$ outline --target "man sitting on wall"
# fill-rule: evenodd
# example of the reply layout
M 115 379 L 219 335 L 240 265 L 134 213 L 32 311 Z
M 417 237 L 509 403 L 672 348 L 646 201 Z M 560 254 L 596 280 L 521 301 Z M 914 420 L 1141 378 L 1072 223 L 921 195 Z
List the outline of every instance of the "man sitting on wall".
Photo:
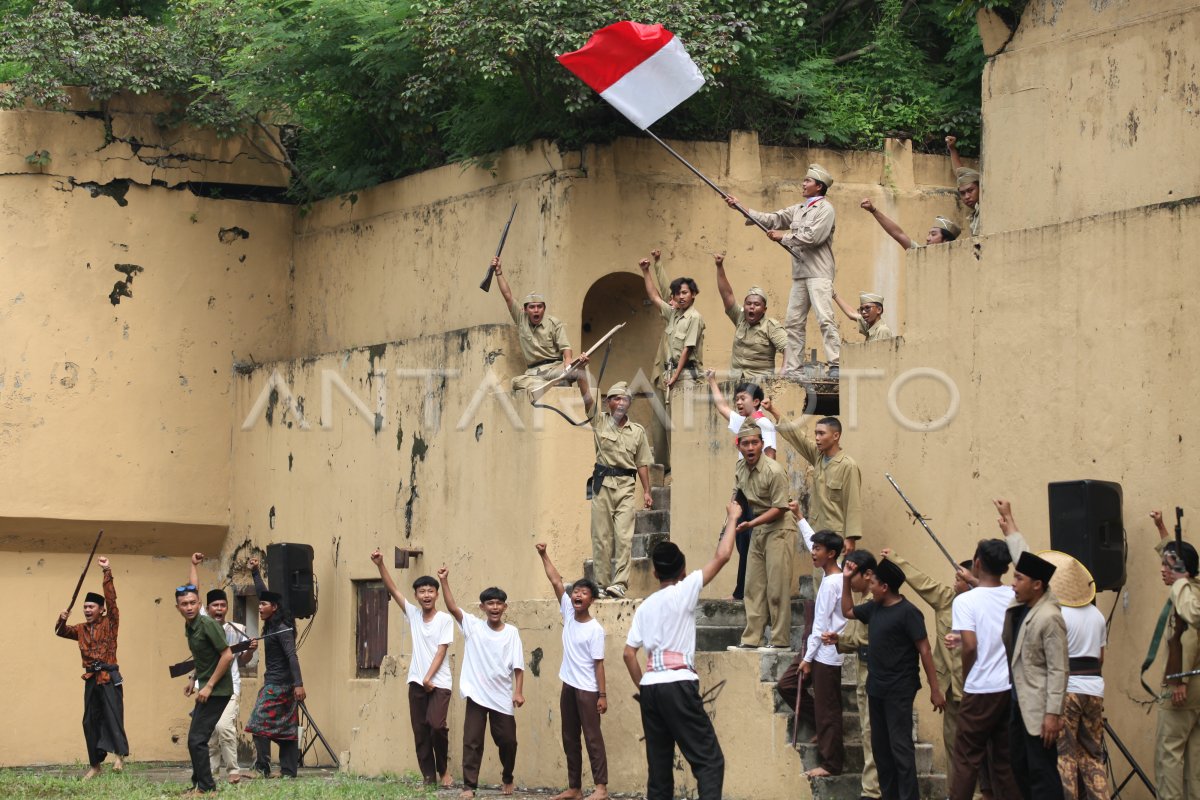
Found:
M 515 300 L 510 287 L 502 272 L 501 259 L 497 257 L 490 262 L 502 296 L 517 327 L 522 353 L 526 363 L 526 369 L 523 375 L 515 376 L 512 380 L 513 391 L 528 390 L 540 385 L 554 374 L 567 369 L 572 361 L 572 351 L 562 322 L 555 317 L 546 314 L 546 303 L 543 295 L 536 293 L 527 294 L 519 305 Z

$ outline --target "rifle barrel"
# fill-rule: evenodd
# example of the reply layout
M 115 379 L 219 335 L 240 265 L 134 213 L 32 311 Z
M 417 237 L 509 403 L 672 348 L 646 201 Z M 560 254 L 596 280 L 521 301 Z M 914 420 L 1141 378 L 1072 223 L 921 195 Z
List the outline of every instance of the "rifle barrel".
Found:
M 885 476 L 910 510 L 916 520 L 930 537 L 950 563 L 953 568 L 957 570 L 958 564 L 946 548 L 937 537 L 925 521 L 925 519 L 906 496 L 890 473 L 885 473 Z

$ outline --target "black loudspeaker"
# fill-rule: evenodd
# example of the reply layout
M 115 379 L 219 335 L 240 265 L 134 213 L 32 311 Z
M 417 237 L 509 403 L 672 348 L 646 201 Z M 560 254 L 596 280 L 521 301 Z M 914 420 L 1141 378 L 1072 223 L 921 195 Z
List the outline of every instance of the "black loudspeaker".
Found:
M 1084 564 L 1094 577 L 1097 591 L 1119 590 L 1126 582 L 1126 540 L 1122 514 L 1122 489 L 1119 483 L 1096 480 L 1079 480 L 1048 484 L 1051 548 L 1071 555 Z
M 290 543 L 268 544 L 266 556 L 268 589 L 281 595 L 285 606 L 297 620 L 313 617 L 316 610 L 313 565 L 314 551 L 310 545 Z

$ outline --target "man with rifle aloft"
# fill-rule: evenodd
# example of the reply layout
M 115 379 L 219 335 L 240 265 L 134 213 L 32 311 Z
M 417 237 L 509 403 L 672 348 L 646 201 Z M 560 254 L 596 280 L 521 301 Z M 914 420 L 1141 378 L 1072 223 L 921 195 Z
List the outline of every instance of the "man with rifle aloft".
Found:
M 520 303 L 516 303 L 511 289 L 502 271 L 501 260 L 497 255 L 491 263 L 501 294 L 518 329 L 519 340 L 526 366 L 524 374 L 512 377 L 512 387 L 514 391 L 531 389 L 544 382 L 553 375 L 568 370 L 572 361 L 572 352 L 563 323 L 555 317 L 547 314 L 545 298 L 540 292 L 526 295 Z
M 222 763 L 226 766 L 229 783 L 236 784 L 242 780 L 237 759 L 239 701 L 241 684 L 239 667 L 247 667 L 259 643 L 250 638 L 244 628 L 226 619 L 229 605 L 227 593 L 220 588 L 207 591 L 205 607 L 201 609 L 200 614 L 210 617 L 222 626 L 227 643 L 232 646 L 246 641 L 247 647 L 239 653 L 229 669 L 234 691 L 208 743 L 208 748 L 211 770 L 214 776 L 219 774 Z M 199 593 L 198 566 L 204 559 L 204 553 L 192 553 L 188 584 L 196 586 Z M 192 677 L 185 688 L 185 696 L 189 696 L 201 686 Z
M 86 594 L 83 606 L 85 622 L 67 626 L 69 610 L 61 611 L 55 627 L 56 636 L 77 641 L 82 658 L 84 687 L 84 705 L 83 726 L 90 767 L 84 775 L 85 780 L 96 777 L 108 753 L 114 754 L 113 771 L 122 771 L 124 758 L 130 753 L 123 723 L 123 683 L 117 663 L 119 615 L 110 562 L 106 556 L 96 560 L 103 572 L 103 595 L 92 592 Z
M 209 760 L 208 743 L 233 694 L 233 681 L 230 671 L 234 658 L 222 626 L 210 616 L 201 615 L 201 604 L 197 586 L 192 582 L 175 589 L 176 607 L 185 621 L 184 631 L 195 665 L 195 681 L 200 687 L 194 694 L 195 707 L 192 711 L 187 743 L 192 769 L 190 795 L 215 792 L 216 788 Z

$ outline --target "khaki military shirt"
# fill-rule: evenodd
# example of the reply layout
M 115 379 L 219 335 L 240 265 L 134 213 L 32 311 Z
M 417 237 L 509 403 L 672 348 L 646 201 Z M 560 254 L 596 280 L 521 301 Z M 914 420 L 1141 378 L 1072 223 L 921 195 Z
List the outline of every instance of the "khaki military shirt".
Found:
M 531 325 L 521 302 L 515 300 L 510 307 L 511 316 L 517 325 L 521 348 L 527 365 L 550 359 L 562 360 L 562 351 L 570 348 L 563 324 L 556 318 L 548 314 L 544 315 L 541 323 L 536 326 Z
M 977 237 L 980 233 L 981 226 L 980 209 L 980 203 L 977 202 L 969 219 L 969 228 L 972 235 Z
M 704 321 L 694 305 L 682 313 L 665 305 L 660 308 L 666 323 L 664 339 L 670 361 L 677 363 L 684 347 L 691 347 L 688 363 L 694 367 L 698 376 L 704 374 L 703 357 Z
M 832 243 L 835 226 L 835 210 L 825 197 L 818 197 L 772 213 L 766 213 L 749 210 L 750 216 L 770 230 L 790 230 L 780 241 L 792 251 L 792 280 L 812 278 L 834 279 L 835 265 L 832 248 Z
M 858 539 L 862 537 L 861 494 L 861 473 L 855 461 L 842 450 L 831 459 L 826 459 L 817 449 L 814 443 L 801 435 L 793 426 L 779 425 L 776 430 L 814 467 L 814 478 L 807 517 L 815 530 L 828 529 L 850 539 Z
M 607 466 L 629 469 L 652 465 L 654 461 L 653 454 L 644 427 L 639 424 L 627 419 L 624 425 L 618 426 L 609 412 L 599 412 L 594 415 L 591 424 L 593 429 L 596 463 Z M 619 488 L 633 487 L 636 482 L 635 476 L 606 476 L 603 484 Z
M 750 505 L 752 515 L 757 516 L 771 508 L 787 509 L 789 500 L 789 485 L 786 472 L 774 459 L 768 457 L 763 454 L 753 468 L 748 465 L 745 459 L 740 459 L 735 468 L 736 487 L 742 491 Z M 773 532 L 789 525 L 786 513 L 774 521 L 760 525 L 752 530 L 756 532 Z
M 894 552 L 887 558 L 903 571 L 908 585 L 935 613 L 936 640 L 933 644 L 933 657 L 940 687 L 948 699 L 962 699 L 964 680 L 961 657 L 949 650 L 945 643 L 945 636 L 953 630 L 952 607 L 955 594 L 953 587 L 937 581 L 925 574 Z
M 727 316 L 735 326 L 730 369 L 734 380 L 741 378 L 773 375 L 776 367 L 776 354 L 783 355 L 787 344 L 786 331 L 777 320 L 765 316 L 757 323 L 752 325 L 747 322 L 744 307 L 735 303 L 726 309 Z
M 881 318 L 874 326 L 869 326 L 865 319 L 858 317 L 858 326 L 861 333 L 866 336 L 868 342 L 890 339 L 894 338 L 894 334 L 890 330 Z

